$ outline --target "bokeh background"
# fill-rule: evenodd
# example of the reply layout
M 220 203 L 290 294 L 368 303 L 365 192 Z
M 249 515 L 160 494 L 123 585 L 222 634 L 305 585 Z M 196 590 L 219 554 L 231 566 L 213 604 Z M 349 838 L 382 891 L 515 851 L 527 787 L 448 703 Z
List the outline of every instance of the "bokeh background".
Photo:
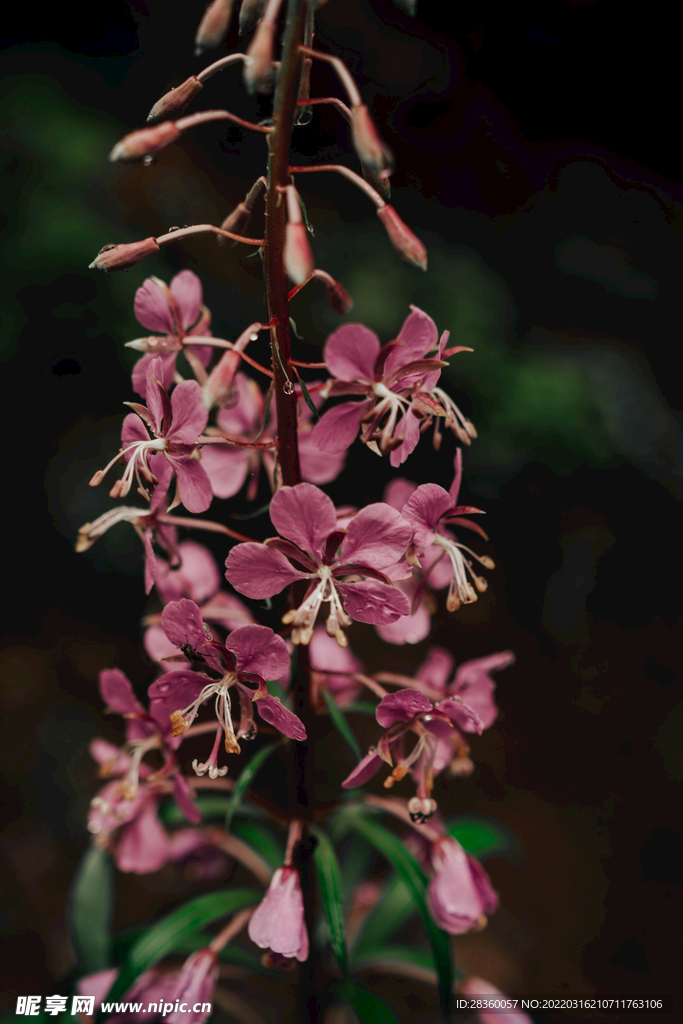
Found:
M 462 660 L 509 647 L 518 663 L 499 677 L 499 723 L 475 745 L 476 773 L 443 796 L 446 812 L 495 817 L 515 838 L 514 854 L 487 862 L 503 904 L 484 933 L 456 941 L 459 967 L 515 992 L 656 994 L 673 990 L 683 841 L 676 797 L 682 775 L 678 663 L 681 455 L 679 364 L 680 189 L 671 141 L 676 132 L 674 38 L 655 17 L 628 18 L 615 1 L 563 0 L 503 8 L 420 2 L 415 20 L 385 0 L 330 0 L 319 12 L 318 44 L 346 58 L 397 159 L 393 204 L 429 247 L 430 269 L 426 276 L 395 259 L 368 201 L 342 178 L 309 175 L 298 180 L 315 230 L 315 259 L 353 293 L 357 318 L 389 340 L 414 302 L 474 352 L 453 359 L 448 385 L 481 434 L 466 456 L 466 499 L 485 508 L 497 566 L 486 597 L 454 617 L 438 616 L 436 638 Z M 122 527 L 80 557 L 72 551 L 77 527 L 110 507 L 105 490 L 89 490 L 87 481 L 116 448 L 133 355 L 122 344 L 142 333 L 133 316 L 133 293 L 150 273 L 167 279 L 187 266 L 201 276 L 217 335 L 230 338 L 263 313 L 259 260 L 203 237 L 166 250 L 127 273 L 108 278 L 86 268 L 102 244 L 159 234 L 173 225 L 220 221 L 263 170 L 262 139 L 216 123 L 194 130 L 150 167 L 107 164 L 112 143 L 143 121 L 158 95 L 210 61 L 192 57 L 192 38 L 204 4 L 105 0 L 96 5 L 11 12 L 2 58 L 4 254 L 1 352 L 6 413 L 5 643 L 0 653 L 4 822 L 5 1005 L 13 1006 L 16 993 L 45 993 L 72 965 L 63 912 L 70 879 L 88 839 L 82 824 L 96 785 L 86 743 L 97 732 L 118 735 L 103 719 L 95 682 L 99 669 L 117 664 L 143 689 L 153 670 L 140 652 L 141 550 L 133 532 Z M 119 877 L 118 925 L 153 916 L 192 889 L 169 869 L 147 878 Z M 311 124 L 296 131 L 300 162 L 350 162 L 347 128 L 332 110 L 318 109 Z M 363 449 L 330 491 L 339 500 L 377 500 L 387 468 Z M 292 313 L 312 359 L 338 321 L 317 292 L 294 301 Z M 244 97 L 234 69 L 210 80 L 195 108 L 225 106 L 247 117 L 266 116 L 267 106 Z M 427 645 L 387 650 L 361 629 L 357 639 L 371 668 L 416 666 Z M 447 439 L 440 461 L 420 451 L 402 469 L 409 479 L 449 484 L 453 444 Z M 340 93 L 328 68 L 318 67 L 314 91 Z M 239 46 L 235 27 L 223 52 Z M 394 978 L 385 993 L 400 1000 Z

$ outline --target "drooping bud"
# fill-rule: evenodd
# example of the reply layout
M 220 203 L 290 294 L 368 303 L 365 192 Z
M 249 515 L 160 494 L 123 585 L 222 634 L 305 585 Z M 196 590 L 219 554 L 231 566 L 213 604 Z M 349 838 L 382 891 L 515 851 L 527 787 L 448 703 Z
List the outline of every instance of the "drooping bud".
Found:
M 314 269 L 313 257 L 308 239 L 308 231 L 304 223 L 297 193 L 293 185 L 289 185 L 286 190 L 287 194 L 288 220 L 286 227 L 284 258 L 286 272 L 293 284 L 298 285 L 306 281 L 311 275 Z
M 328 274 L 322 270 L 316 269 L 313 272 L 313 277 L 320 280 L 324 283 L 329 303 L 332 308 L 341 315 L 348 313 L 353 307 L 353 299 L 342 285 Z
M 352 120 L 351 124 L 353 145 L 360 160 L 363 165 L 382 176 L 390 174 L 394 167 L 393 155 L 379 135 L 373 121 L 367 105 L 362 104 L 352 107 Z
M 234 346 L 226 351 L 212 370 L 202 388 L 202 400 L 206 409 L 210 409 L 215 406 L 220 407 L 232 396 L 234 388 L 234 379 L 241 362 L 241 353 L 246 347 L 250 341 L 255 341 L 258 336 L 258 332 L 264 328 L 263 324 L 256 322 L 248 327 L 240 336 Z
M 423 270 L 427 270 L 427 252 L 424 246 L 400 218 L 392 206 L 385 205 L 376 211 L 386 230 L 388 237 L 399 256 L 406 262 Z
M 195 36 L 195 55 L 199 56 L 206 50 L 218 47 L 223 41 L 227 33 L 230 23 L 234 0 L 213 0 L 206 9 Z
M 109 273 L 122 270 L 126 270 L 152 253 L 158 252 L 160 248 L 155 237 L 150 237 L 138 242 L 109 244 L 102 247 L 94 261 L 89 265 L 89 269 L 97 269 Z
M 179 86 L 170 90 L 154 104 L 147 118 L 147 122 L 154 122 L 173 117 L 185 109 L 191 101 L 204 86 L 194 74 Z
M 242 0 L 239 16 L 239 32 L 240 36 L 244 35 L 253 30 L 261 16 L 265 6 L 266 0 Z
M 363 176 L 370 186 L 374 188 L 387 203 L 391 196 L 391 191 L 390 178 L 387 176 L 383 176 L 373 171 L 365 165 L 362 165 L 361 168 Z
M 228 216 L 224 220 L 220 225 L 222 229 L 240 235 L 244 235 L 252 210 L 246 206 L 244 202 L 240 202 Z M 237 241 L 217 234 L 216 238 L 219 246 L 229 246 L 233 247 L 237 245 Z
M 263 18 L 259 23 L 253 38 L 246 52 L 247 58 L 244 63 L 243 72 L 245 85 L 249 94 L 269 94 L 273 91 L 274 79 L 273 48 L 276 25 L 274 20 Z
M 141 129 L 126 136 L 115 145 L 109 155 L 109 161 L 113 162 L 122 161 L 135 161 L 150 157 L 178 139 L 181 133 L 173 121 L 166 121 L 156 126 Z

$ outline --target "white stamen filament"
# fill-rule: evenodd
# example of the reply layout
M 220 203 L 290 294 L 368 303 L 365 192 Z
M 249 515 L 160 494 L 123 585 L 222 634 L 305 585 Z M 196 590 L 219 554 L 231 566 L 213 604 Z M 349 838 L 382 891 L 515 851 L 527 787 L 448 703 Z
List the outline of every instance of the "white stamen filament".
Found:
M 443 548 L 449 556 L 453 569 L 453 576 L 449 589 L 447 605 L 449 611 L 456 611 L 463 604 L 472 603 L 477 600 L 477 595 L 467 577 L 468 571 L 477 585 L 479 579 L 473 571 L 469 562 L 465 559 L 460 550 L 461 545 L 449 538 L 437 533 L 434 538 L 433 545 Z

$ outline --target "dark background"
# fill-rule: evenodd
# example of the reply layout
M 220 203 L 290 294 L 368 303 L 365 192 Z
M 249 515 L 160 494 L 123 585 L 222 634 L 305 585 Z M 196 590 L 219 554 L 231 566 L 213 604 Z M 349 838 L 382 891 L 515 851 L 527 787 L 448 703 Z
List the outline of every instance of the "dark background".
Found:
M 511 647 L 519 661 L 499 678 L 500 720 L 474 747 L 474 779 L 443 788 L 446 811 L 494 816 L 516 835 L 521 853 L 487 864 L 503 904 L 484 933 L 456 940 L 458 965 L 510 991 L 660 993 L 673 989 L 683 839 L 675 806 L 682 773 L 675 631 L 680 618 L 680 546 L 676 502 L 681 486 L 678 294 L 681 194 L 674 151 L 678 127 L 675 36 L 656 9 L 632 16 L 611 2 L 524 4 L 507 9 L 423 2 L 413 20 L 385 1 L 330 0 L 319 12 L 319 46 L 345 56 L 396 158 L 393 204 L 430 249 L 430 272 L 425 276 L 396 260 L 366 199 L 339 177 L 309 175 L 298 182 L 315 226 L 315 259 L 354 294 L 356 318 L 390 339 L 414 301 L 474 352 L 452 359 L 450 389 L 475 422 L 481 437 L 466 454 L 465 498 L 485 508 L 497 566 L 487 596 L 455 617 L 439 616 L 434 639 L 451 647 L 458 661 Z M 193 58 L 191 41 L 203 6 L 105 0 L 95 5 L 13 13 L 5 24 L 2 93 L 6 214 L 2 347 L 6 446 L 5 644 L 2 651 L 5 901 L 10 993 L 46 992 L 72 961 L 64 924 L 65 892 L 87 838 L 82 824 L 95 783 L 86 741 L 103 727 L 96 680 L 100 668 L 119 664 L 143 690 L 153 670 L 139 653 L 139 619 L 144 610 L 138 540 L 122 527 L 80 557 L 72 552 L 77 527 L 110 507 L 105 490 L 90 491 L 86 481 L 116 448 L 132 357 L 122 344 L 141 333 L 131 310 L 134 291 L 150 273 L 167 279 L 186 266 L 201 275 L 217 335 L 234 338 L 243 325 L 263 315 L 260 267 L 244 250 L 219 250 L 207 236 L 170 248 L 125 274 L 108 278 L 85 268 L 102 244 L 159 234 L 176 223 L 219 222 L 263 170 L 263 141 L 218 123 L 190 132 L 151 168 L 107 164 L 112 143 L 143 121 L 155 98 L 215 57 Z M 155 914 L 188 889 L 163 871 L 158 876 L 120 879 L 119 925 Z M 325 107 L 295 136 L 301 162 L 352 162 L 345 123 Z M 363 449 L 330 491 L 337 501 L 377 500 L 387 469 Z M 210 81 L 192 109 L 224 106 L 247 117 L 266 116 L 267 107 L 243 96 L 236 69 Z M 338 320 L 317 293 L 294 302 L 293 314 L 312 358 Z M 401 470 L 409 479 L 449 484 L 453 444 L 447 439 L 439 462 L 426 455 L 427 440 Z M 357 638 L 372 669 L 419 664 L 426 646 L 386 650 L 360 629 Z M 342 95 L 327 67 L 315 68 L 314 92 Z M 239 46 L 235 27 L 221 53 Z

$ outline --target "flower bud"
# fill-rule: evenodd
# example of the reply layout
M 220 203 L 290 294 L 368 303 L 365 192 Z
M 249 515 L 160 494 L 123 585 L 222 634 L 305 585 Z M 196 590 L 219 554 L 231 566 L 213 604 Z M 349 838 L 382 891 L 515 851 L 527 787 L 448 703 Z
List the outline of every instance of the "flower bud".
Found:
M 182 112 L 204 86 L 194 74 L 179 86 L 170 90 L 154 104 L 147 118 L 148 123 L 170 118 Z
M 137 262 L 154 253 L 159 251 L 160 247 L 153 236 L 138 242 L 130 243 L 109 244 L 102 247 L 94 261 L 89 265 L 89 269 L 97 269 L 109 273 L 121 270 L 126 270 Z
M 240 355 L 230 348 L 224 354 L 211 372 L 202 390 L 202 400 L 206 409 L 210 409 L 214 406 L 221 406 L 233 392 L 234 378 L 241 361 Z
M 126 136 L 114 146 L 108 157 L 111 162 L 122 161 L 136 161 L 153 155 L 177 140 L 181 133 L 173 121 L 166 121 L 156 126 L 141 129 Z
M 386 205 L 376 211 L 386 230 L 390 241 L 398 254 L 404 261 L 423 270 L 427 270 L 427 253 L 425 247 L 400 218 L 392 206 Z
M 314 268 L 314 264 L 306 227 L 303 223 L 296 223 L 288 222 L 286 226 L 285 251 L 284 256 L 286 272 L 292 283 L 296 285 L 304 283 L 310 276 Z
M 270 94 L 273 90 L 274 73 L 273 58 L 273 44 L 276 25 L 273 21 L 260 20 L 253 38 L 246 52 L 247 58 L 243 66 L 243 72 L 245 85 L 249 94 Z
M 224 220 L 220 225 L 223 230 L 229 231 L 235 234 L 244 235 L 252 210 L 241 201 L 234 209 Z M 220 235 L 216 235 L 218 246 L 237 246 L 236 240 L 226 238 Z
M 265 5 L 266 0 L 242 0 L 239 16 L 239 35 L 242 36 L 253 30 L 262 15 Z
M 353 145 L 362 164 L 377 173 L 383 172 L 390 173 L 393 169 L 393 155 L 379 135 L 373 121 L 368 108 L 364 103 L 352 107 L 352 119 L 351 124 Z
M 218 47 L 223 41 L 229 28 L 234 0 L 214 0 L 206 9 L 195 36 L 195 56 L 201 55 L 205 50 Z
M 329 303 L 333 310 L 342 315 L 348 313 L 353 307 L 353 299 L 343 286 L 339 282 L 323 271 L 317 270 L 313 270 L 313 276 L 324 283 Z

